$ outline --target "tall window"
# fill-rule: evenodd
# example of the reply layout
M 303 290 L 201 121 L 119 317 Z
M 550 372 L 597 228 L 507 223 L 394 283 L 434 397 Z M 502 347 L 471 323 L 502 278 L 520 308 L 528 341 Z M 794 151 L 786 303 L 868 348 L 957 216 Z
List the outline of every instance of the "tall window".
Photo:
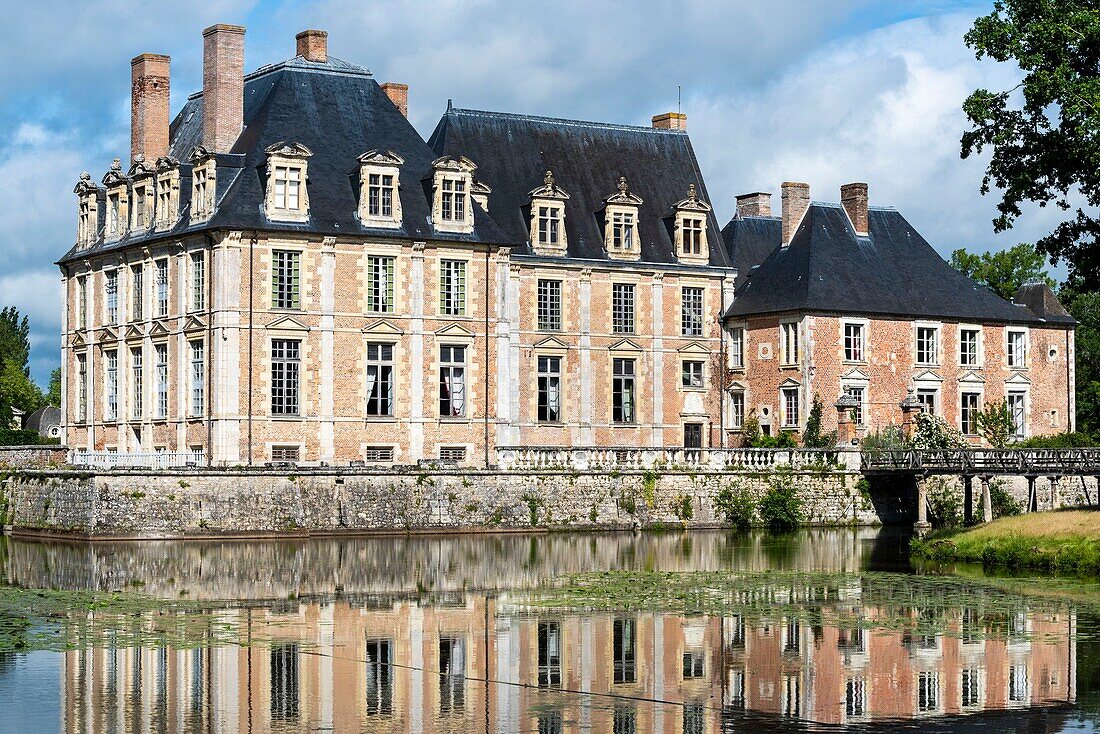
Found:
M 962 392 L 960 398 L 960 426 L 963 433 L 967 435 L 975 435 L 978 433 L 977 421 L 977 416 L 980 411 L 980 405 L 981 397 L 979 393 L 975 392 Z
M 81 244 L 87 243 L 93 237 L 92 226 L 92 203 L 88 198 L 82 197 L 79 206 L 78 239 Z
M 169 264 L 167 259 L 163 259 L 156 262 L 157 314 L 160 318 L 168 315 L 168 272 Z
M 156 417 L 162 419 L 167 417 L 168 407 L 168 352 L 166 344 L 155 344 L 156 368 L 156 390 L 157 394 L 156 411 Z
M 845 708 L 845 715 L 850 718 L 863 716 L 866 710 L 867 702 L 866 681 L 862 678 L 851 678 L 846 681 Z
M 109 235 L 118 235 L 120 232 L 120 195 L 117 193 L 113 193 L 108 196 L 108 224 L 107 231 Z
M 466 201 L 466 182 L 462 179 L 443 178 L 442 183 L 441 218 L 446 221 L 459 222 L 465 221 Z
M 978 367 L 980 363 L 979 350 L 980 331 L 976 329 L 960 329 L 960 366 L 969 367 Z
M 78 316 L 77 325 L 79 329 L 87 329 L 87 276 L 78 276 L 77 282 Z
M 781 324 L 780 332 L 781 342 L 781 363 L 785 365 L 797 365 L 800 360 L 799 335 L 799 324 L 795 322 Z
M 117 409 L 118 367 L 118 355 L 117 350 L 111 350 L 104 353 L 105 359 L 105 389 L 106 419 L 110 421 L 116 420 L 118 415 Z
M 684 287 L 682 291 L 681 306 L 681 323 L 683 336 L 702 336 L 703 330 L 704 292 L 702 288 L 694 287 Z
M 171 206 L 171 197 L 172 183 L 170 178 L 165 177 L 157 180 L 157 221 L 160 226 L 165 226 L 172 221 Z
M 366 384 L 365 393 L 367 397 L 366 412 L 367 416 L 393 416 L 394 371 L 393 344 L 389 343 L 367 343 Z
M 132 375 L 131 384 L 131 415 L 133 419 L 140 420 L 143 415 L 143 398 L 144 390 L 143 367 L 143 352 L 141 348 L 131 348 L 131 371 Z
M 612 420 L 616 423 L 632 423 L 636 422 L 635 360 L 626 358 L 613 358 L 613 401 Z
M 205 253 L 201 252 L 192 253 L 190 260 L 191 269 L 190 307 L 192 311 L 202 311 L 205 307 Z
M 745 330 L 739 327 L 731 330 L 729 334 L 729 364 L 732 369 L 743 369 L 745 365 L 744 354 Z
M 617 251 L 628 250 L 633 250 L 634 246 L 634 235 L 635 223 L 633 213 L 627 212 L 614 212 L 612 222 L 612 242 L 613 248 Z
M 561 418 L 561 358 L 557 356 L 541 356 L 537 357 L 538 377 L 538 421 L 543 422 L 559 422 Z
M 921 406 L 922 412 L 934 415 L 938 414 L 939 410 L 938 388 L 918 388 L 916 392 L 916 397 L 918 402 Z
M 301 253 L 290 251 L 273 251 L 272 279 L 272 307 L 283 309 L 297 309 L 301 308 L 300 299 L 300 267 Z
M 861 323 L 844 323 L 844 357 L 846 361 L 855 362 L 861 362 L 865 361 L 865 344 L 864 325 Z
M 635 287 L 633 284 L 615 283 L 612 286 L 612 331 L 616 334 L 634 334 Z
M 299 416 L 300 349 L 301 343 L 296 340 L 277 339 L 272 341 L 272 357 L 271 372 L 272 376 L 271 399 L 271 414 L 276 415 Z
M 459 260 L 440 260 L 440 310 L 443 315 L 456 316 L 466 315 L 466 262 Z
M 537 321 L 539 330 L 562 330 L 562 302 L 561 295 L 562 285 L 561 281 L 538 279 L 537 284 Z
M 393 202 L 395 193 L 394 178 L 393 174 L 381 174 L 373 173 L 368 175 L 368 212 L 369 216 L 388 217 L 393 217 Z
M 133 191 L 134 219 L 134 224 L 135 228 L 144 229 L 147 225 L 146 196 L 146 186 L 136 186 Z
M 105 293 L 106 325 L 116 325 L 118 322 L 118 274 L 117 270 L 105 271 Z
M 682 658 L 682 677 L 685 679 L 700 678 L 704 677 L 705 672 L 704 657 L 704 653 L 700 650 L 684 651 Z
M 561 666 L 562 644 L 561 623 L 555 622 L 538 622 L 538 687 L 560 688 L 562 683 L 562 670 Z
M 466 671 L 465 650 L 465 639 L 458 637 L 441 637 L 439 642 L 440 708 L 440 714 L 446 714 L 463 711 L 465 707 L 465 675 Z
M 801 710 L 801 674 L 797 672 L 785 673 L 782 680 L 782 714 L 786 717 L 799 717 Z
M 974 668 L 970 668 L 962 670 L 960 686 L 961 691 L 960 702 L 963 707 L 974 707 L 980 705 L 981 701 L 980 682 L 979 670 Z
M 1026 331 L 1010 330 L 1007 333 L 1007 348 L 1006 355 L 1008 366 L 1017 369 L 1026 367 Z
M 1028 700 L 1028 672 L 1027 665 L 1021 664 L 1010 666 L 1009 673 L 1009 691 L 1008 700 L 1011 702 L 1023 702 Z
M 206 168 L 202 167 L 197 167 L 193 169 L 194 184 L 194 193 L 195 199 L 194 206 L 196 214 L 203 215 L 209 211 L 208 188 L 208 172 Z
M 559 206 L 544 206 L 538 206 L 538 244 L 542 245 L 555 246 L 559 245 L 562 210 Z
M 1018 439 L 1023 439 L 1026 434 L 1025 406 L 1026 394 L 1021 391 L 1008 391 L 1006 399 L 1006 405 L 1012 419 L 1013 431 L 1013 436 Z
M 934 327 L 918 327 L 916 330 L 916 360 L 917 364 L 926 365 L 933 365 L 938 363 L 938 347 L 937 342 L 938 330 Z
M 704 362 L 699 360 L 686 360 L 682 362 L 682 387 L 690 389 L 702 389 L 704 386 Z
M 87 357 L 84 353 L 76 355 L 77 367 L 77 422 L 85 422 L 88 417 L 88 378 Z
M 190 346 L 190 411 L 192 416 L 201 416 L 205 408 L 205 374 L 204 343 L 200 341 L 191 341 Z
M 130 321 L 141 321 L 144 315 L 143 302 L 144 291 L 143 266 L 140 264 L 135 264 L 131 271 L 131 306 Z
M 939 707 L 939 675 L 938 671 L 921 671 L 918 675 L 917 708 L 918 712 L 935 712 Z
M 300 691 L 299 648 L 297 644 L 272 645 L 270 652 L 270 713 L 273 721 L 291 721 L 299 718 L 300 708 Z
M 294 166 L 276 166 L 274 180 L 275 189 L 274 198 L 274 205 L 275 209 L 292 210 L 298 210 L 300 206 L 301 169 Z
M 636 678 L 636 638 L 635 619 L 615 619 L 613 623 L 613 679 L 615 684 L 634 683 Z
M 380 639 L 366 639 L 366 703 L 367 715 L 374 716 L 392 714 L 393 697 L 392 644 L 390 640 Z
M 683 219 L 683 254 L 697 256 L 702 254 L 702 245 L 704 225 L 705 220 L 698 218 L 688 217 Z
M 865 425 L 865 417 L 864 408 L 866 396 L 866 388 L 861 385 L 847 385 L 843 387 L 843 393 L 856 399 L 858 404 L 852 411 L 854 422 L 859 426 Z
M 466 350 L 465 346 L 449 345 L 442 345 L 440 349 L 440 368 L 439 403 L 440 415 L 446 417 L 461 417 L 465 415 L 466 389 L 465 372 Z
M 395 258 L 386 256 L 373 256 L 368 256 L 368 265 L 367 310 L 372 313 L 394 313 L 394 276 Z
M 782 424 L 784 428 L 796 428 L 800 425 L 799 394 L 799 387 L 786 387 L 781 389 L 781 402 L 783 411 L 782 416 Z
M 744 427 L 745 407 L 745 392 L 742 390 L 735 390 L 729 394 L 730 406 L 730 428 L 734 430 L 739 430 Z

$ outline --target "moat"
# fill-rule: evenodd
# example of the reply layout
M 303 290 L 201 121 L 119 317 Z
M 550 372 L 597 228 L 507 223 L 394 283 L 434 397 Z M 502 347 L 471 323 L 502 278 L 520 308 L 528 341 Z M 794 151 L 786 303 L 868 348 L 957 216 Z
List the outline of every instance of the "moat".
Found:
M 911 566 L 906 532 L 895 528 L 811 529 L 784 537 L 719 531 L 345 538 L 273 541 L 61 543 L 0 539 L 0 732 L 41 732 L 616 732 L 804 731 L 810 729 L 1052 732 L 1090 730 L 1100 724 L 1100 586 L 1082 581 L 985 577 L 979 569 Z

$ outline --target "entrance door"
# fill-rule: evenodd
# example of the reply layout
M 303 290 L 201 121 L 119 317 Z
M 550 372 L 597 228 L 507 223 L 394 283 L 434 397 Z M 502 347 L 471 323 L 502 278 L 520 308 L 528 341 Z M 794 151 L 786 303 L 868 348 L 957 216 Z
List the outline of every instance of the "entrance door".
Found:
M 703 425 L 700 423 L 688 423 L 684 425 L 684 448 L 702 448 Z

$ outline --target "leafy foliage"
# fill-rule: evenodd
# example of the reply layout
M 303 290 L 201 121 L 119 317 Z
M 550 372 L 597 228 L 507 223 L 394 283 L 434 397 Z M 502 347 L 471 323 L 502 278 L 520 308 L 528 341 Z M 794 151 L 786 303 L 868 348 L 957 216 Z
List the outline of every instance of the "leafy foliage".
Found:
M 44 399 L 39 388 L 30 380 L 28 364 L 30 349 L 28 320 L 25 316 L 21 317 L 16 307 L 8 307 L 0 310 L 0 427 L 8 428 L 16 408 L 28 413 L 42 406 Z
M 1094 447 L 1098 444 L 1092 437 L 1087 434 L 1079 432 L 1072 432 L 1031 437 L 1016 444 L 1017 448 L 1081 448 Z
M 967 444 L 959 431 L 949 424 L 940 416 L 927 413 L 921 413 L 916 416 L 916 427 L 910 446 L 915 449 L 948 449 L 965 448 Z
M 1057 285 L 1045 270 L 1045 257 L 1030 244 L 1018 244 L 1006 250 L 976 254 L 959 248 L 952 253 L 951 262 L 952 267 L 978 282 L 988 287 L 1004 299 L 1010 300 L 1024 283 L 1039 280 L 1045 282 L 1053 289 Z
M 755 504 L 753 496 L 744 486 L 737 482 L 731 482 L 720 489 L 714 500 L 714 506 L 719 515 L 726 523 L 742 529 L 747 529 L 752 525 L 755 519 Z
M 1076 420 L 1077 430 L 1092 435 L 1100 435 L 1100 291 L 1084 290 L 1079 279 L 1071 279 L 1060 289 L 1059 298 L 1068 311 L 1078 322 L 1074 337 L 1075 353 Z
M 995 448 L 1005 448 L 1009 443 L 1014 433 L 1014 426 L 1011 413 L 1005 401 L 1001 400 L 1000 402 L 989 402 L 976 416 L 977 427 L 980 435 L 984 438 Z
M 785 531 L 797 528 L 803 521 L 802 503 L 796 492 L 793 478 L 786 474 L 773 474 L 769 480 L 769 488 L 760 501 L 759 514 L 762 522 L 770 531 Z
M 935 477 L 927 480 L 925 485 L 929 518 L 934 526 L 942 528 L 953 528 L 961 526 L 963 522 L 963 504 L 960 492 L 949 482 L 941 477 Z
M 61 367 L 53 369 L 45 398 L 48 405 L 57 406 L 61 406 Z
M 803 446 L 807 448 L 833 448 L 836 444 L 836 432 L 822 433 L 822 422 L 824 406 L 819 395 L 815 393 L 807 420 L 806 428 L 803 434 Z
M 903 450 L 909 448 L 909 442 L 905 436 L 903 428 L 899 426 L 887 426 L 867 433 L 862 439 L 861 448 L 866 451 L 883 450 Z

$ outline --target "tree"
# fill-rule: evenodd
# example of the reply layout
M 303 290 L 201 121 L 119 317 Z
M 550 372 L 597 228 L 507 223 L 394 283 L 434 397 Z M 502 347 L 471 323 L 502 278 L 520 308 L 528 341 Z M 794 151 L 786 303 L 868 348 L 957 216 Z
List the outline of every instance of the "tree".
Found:
M 20 367 L 29 376 L 29 369 L 28 365 L 30 352 L 29 333 L 29 323 L 26 316 L 20 317 L 17 307 L 5 307 L 0 312 L 0 361 L 11 363 Z
M 47 404 L 58 407 L 61 405 L 61 368 L 57 367 L 52 371 L 46 397 Z
M 1064 258 L 1072 275 L 1080 276 L 1086 289 L 1100 287 L 1100 224 L 1095 211 L 1087 212 L 1071 203 L 1081 197 L 1090 208 L 1100 207 L 1100 13 L 1095 0 L 995 0 L 993 12 L 976 20 L 964 39 L 978 57 L 1018 65 L 1024 77 L 1015 88 L 996 91 L 976 89 L 962 105 L 972 127 L 961 136 L 961 154 L 964 159 L 989 149 L 990 159 L 980 188 L 984 196 L 994 184 L 1002 192 L 994 225 L 995 232 L 1009 230 L 1022 213 L 1021 203 L 1033 202 L 1043 207 L 1053 204 L 1067 213 L 1053 231 L 1036 243 L 1036 248 L 1056 262 Z
M 1079 280 L 1071 279 L 1059 290 L 1059 297 L 1065 307 L 1078 322 L 1074 336 L 1075 350 L 1076 427 L 1078 431 L 1095 436 L 1100 434 L 1100 291 L 1081 291 Z
M 1010 300 L 1024 283 L 1037 280 L 1043 281 L 1053 288 L 1057 285 L 1045 270 L 1045 257 L 1030 244 L 1018 244 L 1006 250 L 977 254 L 961 249 L 955 250 L 951 255 L 951 266 L 981 284 L 988 287 L 1004 299 Z
M 44 399 L 40 390 L 29 378 L 29 322 L 25 316 L 21 317 L 17 308 L 7 307 L 0 310 L 0 428 L 8 428 L 16 408 L 28 413 L 42 406 Z
M 988 402 L 983 410 L 977 413 L 976 422 L 979 434 L 994 448 L 1005 448 L 1015 432 L 1015 428 L 1011 413 L 1003 399 L 999 402 Z

